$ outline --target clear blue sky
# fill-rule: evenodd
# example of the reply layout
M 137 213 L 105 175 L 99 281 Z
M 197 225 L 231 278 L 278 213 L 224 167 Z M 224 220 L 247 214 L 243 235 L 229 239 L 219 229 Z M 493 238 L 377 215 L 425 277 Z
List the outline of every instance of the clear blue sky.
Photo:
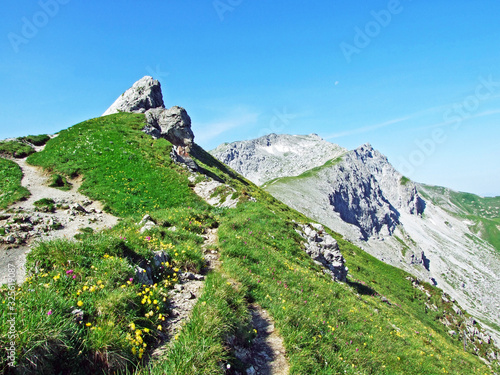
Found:
M 329 1 L 171 0 L 78 1 L 74 0 L 4 0 L 0 17 L 0 138 L 37 133 L 52 133 L 101 114 L 119 95 L 144 75 L 152 75 L 161 81 L 166 106 L 179 105 L 186 108 L 192 119 L 196 141 L 208 150 L 223 142 L 253 138 L 270 132 L 298 134 L 316 133 L 330 141 L 351 149 L 368 142 L 385 154 L 393 164 L 414 180 L 484 195 L 500 195 L 500 9 L 499 0 L 474 1 L 454 0 Z

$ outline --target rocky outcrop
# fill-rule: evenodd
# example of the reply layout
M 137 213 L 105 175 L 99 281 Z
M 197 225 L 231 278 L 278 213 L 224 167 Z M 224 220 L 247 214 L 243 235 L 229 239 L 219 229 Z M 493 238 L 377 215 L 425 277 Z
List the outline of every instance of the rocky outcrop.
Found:
M 406 212 L 410 214 L 422 214 L 425 209 L 425 202 L 419 195 L 415 184 L 406 178 L 395 169 L 384 155 L 367 143 L 347 154 L 344 160 L 346 164 L 351 164 L 355 163 L 364 167 L 364 174 L 369 174 L 375 177 L 387 201 L 397 210 Z
M 121 112 L 145 113 L 147 125 L 143 129 L 144 132 L 150 135 L 154 138 L 162 138 L 166 139 L 174 145 L 171 156 L 174 162 L 187 166 L 191 171 L 195 171 L 199 168 L 189 154 L 194 141 L 194 135 L 191 129 L 191 120 L 185 109 L 178 106 L 174 106 L 169 109 L 165 109 L 162 95 L 160 83 L 149 76 L 145 76 L 137 82 L 114 102 L 103 115 L 103 116 Z
M 146 112 L 146 118 L 148 126 L 144 128 L 145 132 L 156 138 L 165 138 L 175 145 L 191 147 L 194 139 L 194 135 L 191 129 L 191 119 L 184 108 L 178 106 L 174 106 L 169 109 L 161 108 L 151 109 Z
M 203 181 L 196 184 L 194 188 L 194 192 L 203 199 L 209 204 L 215 207 L 219 207 L 232 208 L 236 207 L 239 199 L 239 195 L 237 193 L 235 197 L 236 190 L 230 186 L 211 179 Z
M 414 184 L 410 181 L 406 181 L 402 175 L 394 169 L 385 156 L 375 150 L 370 144 L 366 144 L 346 154 L 341 162 L 331 168 L 323 170 L 321 174 L 326 180 L 330 190 L 328 196 L 330 204 L 334 211 L 338 213 L 343 221 L 358 227 L 364 240 L 374 236 L 385 235 L 391 235 L 400 223 L 399 219 L 401 211 L 414 215 L 422 214 L 426 205 L 419 195 Z M 405 181 L 404 185 L 401 181 Z
M 297 176 L 310 169 L 321 165 L 344 154 L 347 150 L 324 140 L 316 134 L 304 135 L 283 135 L 271 134 L 253 140 L 223 144 L 209 152 L 215 157 L 253 182 L 259 185 L 276 178 L 288 176 Z
M 337 242 L 332 236 L 325 232 L 323 225 L 311 223 L 312 224 L 299 224 L 300 229 L 296 230 L 298 234 L 302 236 L 306 240 L 305 249 L 306 253 L 317 263 L 324 267 L 324 272 L 332 277 L 333 280 L 345 282 L 347 277 L 348 269 L 345 265 L 345 260 L 341 253 Z
M 134 85 L 121 95 L 103 114 L 104 116 L 120 112 L 125 112 L 144 113 L 148 110 L 154 108 L 163 108 L 164 106 L 160 82 L 149 76 L 146 76 L 134 83 Z

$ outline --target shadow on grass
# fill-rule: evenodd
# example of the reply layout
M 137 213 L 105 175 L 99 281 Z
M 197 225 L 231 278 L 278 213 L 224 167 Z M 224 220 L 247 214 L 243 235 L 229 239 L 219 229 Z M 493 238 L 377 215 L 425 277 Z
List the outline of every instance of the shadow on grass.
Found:
M 364 295 L 374 296 L 378 294 L 375 290 L 370 287 L 366 285 L 364 285 L 358 282 L 347 280 L 347 284 L 351 287 L 355 289 L 359 294 Z

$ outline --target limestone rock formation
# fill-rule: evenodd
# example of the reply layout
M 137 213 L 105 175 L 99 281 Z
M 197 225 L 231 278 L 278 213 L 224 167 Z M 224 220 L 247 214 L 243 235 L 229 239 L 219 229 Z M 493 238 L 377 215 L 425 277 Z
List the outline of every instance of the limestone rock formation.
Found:
M 345 260 L 341 253 L 337 242 L 332 236 L 325 232 L 323 225 L 312 223 L 308 225 L 303 224 L 299 225 L 300 229 L 295 230 L 306 240 L 305 252 L 317 263 L 324 267 L 324 272 L 330 275 L 333 280 L 345 282 L 347 277 L 348 269 L 345 265 Z
M 152 108 L 160 108 L 164 107 L 161 86 L 158 80 L 156 80 L 149 76 L 145 76 L 137 82 L 117 99 L 103 114 L 104 116 L 120 112 L 128 112 L 143 113 Z
M 326 168 L 318 173 L 324 180 L 328 186 L 328 196 L 329 202 L 334 211 L 338 213 L 343 221 L 358 227 L 364 240 L 374 236 L 385 235 L 392 235 L 400 223 L 399 219 L 402 211 L 411 214 L 422 214 L 426 205 L 419 195 L 414 184 L 409 181 L 404 185 L 400 182 L 404 177 L 392 167 L 387 158 L 377 151 L 368 143 L 344 155 L 342 162 L 331 168 Z
M 165 138 L 174 145 L 171 156 L 174 162 L 182 164 L 186 166 L 191 170 L 196 170 L 199 168 L 189 154 L 194 141 L 194 135 L 191 129 L 191 120 L 185 109 L 178 106 L 174 106 L 169 109 L 165 109 L 162 95 L 160 83 L 149 76 L 145 76 L 137 82 L 114 102 L 103 115 L 103 116 L 121 112 L 145 113 L 147 125 L 142 130 L 154 138 Z
M 178 106 L 174 106 L 169 109 L 160 108 L 151 109 L 146 112 L 146 118 L 148 125 L 144 130 L 146 133 L 158 138 L 162 137 L 168 139 L 173 145 L 191 146 L 194 139 L 194 135 L 191 129 L 191 119 L 184 108 Z

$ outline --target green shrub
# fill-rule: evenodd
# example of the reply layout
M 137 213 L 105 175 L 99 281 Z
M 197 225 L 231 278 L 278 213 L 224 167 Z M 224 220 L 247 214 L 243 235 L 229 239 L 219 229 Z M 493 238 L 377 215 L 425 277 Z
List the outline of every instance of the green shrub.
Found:
M 55 206 L 55 201 L 52 199 L 47 198 L 43 198 L 39 200 L 38 200 L 33 203 L 37 210 L 44 212 L 54 212 L 56 207 Z

